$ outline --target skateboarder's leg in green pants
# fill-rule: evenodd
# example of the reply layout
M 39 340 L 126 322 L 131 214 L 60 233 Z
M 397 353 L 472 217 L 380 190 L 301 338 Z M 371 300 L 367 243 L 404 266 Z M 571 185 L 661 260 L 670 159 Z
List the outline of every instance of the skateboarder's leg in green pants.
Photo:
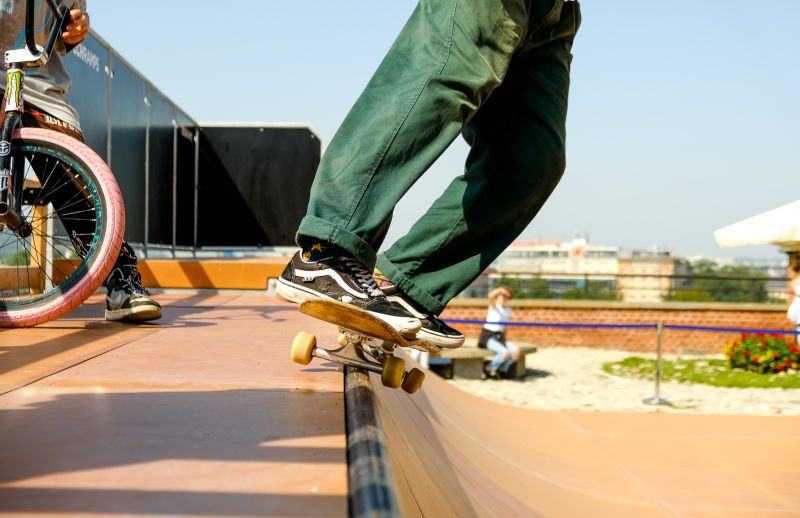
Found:
M 299 244 L 319 240 L 340 247 L 371 269 L 376 264 L 393 283 L 427 312 L 438 315 L 449 301 L 471 283 L 527 226 L 556 186 L 565 168 L 565 127 L 572 43 L 581 20 L 578 2 L 559 0 L 422 0 L 327 148 L 315 177 L 307 214 L 297 231 Z M 460 134 L 471 146 L 463 175 L 456 178 L 409 232 L 380 257 L 375 256 L 388 230 L 394 207 L 412 185 Z

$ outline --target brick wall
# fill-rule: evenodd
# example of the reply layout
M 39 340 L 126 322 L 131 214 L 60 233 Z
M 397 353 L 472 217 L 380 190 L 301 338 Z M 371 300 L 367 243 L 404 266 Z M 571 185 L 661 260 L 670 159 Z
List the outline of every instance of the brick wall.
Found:
M 781 305 L 751 304 L 668 303 L 652 304 L 639 304 L 616 302 L 578 301 L 519 301 L 511 301 L 512 309 L 511 320 L 524 322 L 594 324 L 655 324 L 660 321 L 667 325 L 679 325 L 792 330 L 794 326 L 786 319 L 786 307 Z M 656 351 L 656 329 L 596 329 L 509 327 L 506 332 L 509 339 L 541 346 L 597 347 L 639 351 Z M 738 335 L 737 333 L 684 331 L 666 329 L 662 340 L 665 353 L 676 353 L 686 349 L 699 350 L 711 353 L 721 353 L 727 342 Z M 487 300 L 483 299 L 454 299 L 441 317 L 449 319 L 483 320 L 486 315 Z M 476 338 L 480 332 L 480 325 L 455 324 L 469 338 Z

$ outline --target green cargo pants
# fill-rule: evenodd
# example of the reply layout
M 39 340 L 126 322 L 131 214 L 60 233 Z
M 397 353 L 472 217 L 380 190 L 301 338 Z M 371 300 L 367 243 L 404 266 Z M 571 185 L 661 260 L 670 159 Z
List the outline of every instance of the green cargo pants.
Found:
M 430 312 L 438 315 L 449 301 L 470 284 L 526 228 L 556 186 L 565 168 L 565 127 L 572 43 L 580 22 L 579 3 L 565 0 L 422 0 L 327 148 L 314 179 L 307 215 L 298 229 L 298 241 L 307 236 L 326 241 L 347 250 L 369 267 L 376 264 L 402 290 Z M 386 235 L 396 203 L 461 132 L 470 146 L 463 176 L 457 177 L 404 237 L 379 257 L 375 255 Z

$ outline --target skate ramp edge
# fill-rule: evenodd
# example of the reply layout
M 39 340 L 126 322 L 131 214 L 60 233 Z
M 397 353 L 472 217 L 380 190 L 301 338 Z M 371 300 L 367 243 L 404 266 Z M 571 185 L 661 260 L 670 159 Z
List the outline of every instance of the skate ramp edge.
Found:
M 753 456 L 732 455 L 747 448 L 758 448 L 759 456 L 780 458 L 780 451 L 798 451 L 798 419 L 789 417 L 718 416 L 681 414 L 580 412 L 525 409 L 495 403 L 468 394 L 429 372 L 421 390 L 412 396 L 382 386 L 379 377 L 371 374 L 379 420 L 383 429 L 396 498 L 402 516 L 555 516 L 559 517 L 612 516 L 720 516 L 743 512 L 761 516 L 800 514 L 798 500 L 790 495 L 800 480 L 800 469 L 787 466 L 780 487 L 764 488 L 762 466 Z

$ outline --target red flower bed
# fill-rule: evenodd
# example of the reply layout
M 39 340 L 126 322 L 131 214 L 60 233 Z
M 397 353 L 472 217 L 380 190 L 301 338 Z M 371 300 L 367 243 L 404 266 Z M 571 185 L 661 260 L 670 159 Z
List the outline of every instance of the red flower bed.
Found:
M 730 342 L 725 349 L 725 354 L 729 361 L 732 368 L 740 368 L 750 371 L 761 373 L 777 373 L 800 368 L 800 349 L 793 338 L 784 338 L 780 336 L 759 334 L 743 334 L 741 337 Z

